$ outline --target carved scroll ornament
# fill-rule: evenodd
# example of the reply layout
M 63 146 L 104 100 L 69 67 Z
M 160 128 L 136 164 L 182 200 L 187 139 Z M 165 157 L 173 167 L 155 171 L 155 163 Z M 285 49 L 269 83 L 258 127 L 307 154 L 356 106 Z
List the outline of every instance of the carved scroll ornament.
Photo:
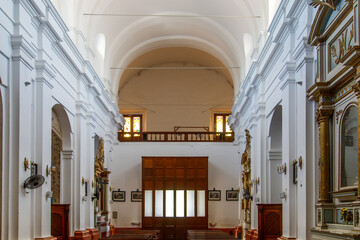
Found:
M 331 70 L 338 64 L 339 64 L 346 53 L 347 53 L 353 48 L 354 44 L 354 35 L 355 31 L 354 28 L 354 24 L 352 23 L 353 24 L 349 24 L 347 28 L 340 34 L 330 46 L 331 60 Z
M 314 0 L 309 4 L 312 6 L 316 8 L 319 6 L 325 6 L 329 7 L 333 10 L 337 9 L 335 7 L 334 0 Z

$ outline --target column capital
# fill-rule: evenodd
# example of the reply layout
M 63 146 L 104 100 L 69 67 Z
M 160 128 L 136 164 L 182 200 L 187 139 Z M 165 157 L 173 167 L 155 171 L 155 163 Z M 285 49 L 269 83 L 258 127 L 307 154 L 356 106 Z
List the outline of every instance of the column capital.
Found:
M 331 116 L 333 112 L 333 109 L 318 108 L 316 112 L 316 116 L 315 118 L 318 123 L 329 121 Z
M 360 97 L 360 80 L 358 80 L 352 87 L 352 91 L 356 94 L 359 99 Z

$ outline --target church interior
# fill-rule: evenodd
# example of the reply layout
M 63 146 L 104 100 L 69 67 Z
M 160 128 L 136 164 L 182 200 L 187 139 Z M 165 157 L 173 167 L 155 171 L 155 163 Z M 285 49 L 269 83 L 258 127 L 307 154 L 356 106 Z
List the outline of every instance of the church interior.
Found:
M 311 240 L 360 239 L 360 107 L 360 0 L 76 0 L 7 0 L 0 2 L 0 240 L 97 240 L 114 239 L 173 240 L 178 239 Z

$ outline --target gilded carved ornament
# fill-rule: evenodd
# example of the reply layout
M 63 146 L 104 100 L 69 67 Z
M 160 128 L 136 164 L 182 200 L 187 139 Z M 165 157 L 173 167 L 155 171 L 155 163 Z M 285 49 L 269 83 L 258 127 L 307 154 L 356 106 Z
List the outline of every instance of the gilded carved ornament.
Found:
M 319 6 L 324 6 L 329 7 L 333 10 L 337 9 L 335 7 L 334 0 L 314 0 L 309 4 L 312 6 L 316 8 Z
M 242 156 L 241 163 L 243 167 L 242 176 L 242 181 L 243 187 L 242 196 L 243 194 L 242 203 L 243 225 L 243 232 L 242 234 L 244 238 L 248 229 L 250 229 L 251 225 L 251 202 L 252 198 L 251 194 L 251 190 L 250 186 L 252 185 L 251 176 L 251 137 L 248 129 L 245 130 L 246 138 L 246 147 Z
M 329 121 L 330 118 L 332 114 L 333 110 L 331 109 L 317 109 L 316 113 L 316 117 L 315 118 L 318 123 L 325 121 Z
M 352 87 L 352 89 L 359 99 L 360 97 L 360 81 L 357 81 Z
M 95 163 L 95 181 L 98 182 L 103 182 L 108 183 L 108 176 L 111 172 L 104 168 L 104 144 L 103 139 L 100 139 L 99 145 L 97 149 Z
M 313 0 L 310 4 L 310 6 L 312 6 L 316 8 L 319 6 L 330 7 L 333 11 L 337 9 L 336 8 L 334 1 L 335 2 L 334 0 Z M 349 2 L 351 3 L 354 1 L 352 0 L 345 0 L 345 2 Z
M 331 67 L 331 69 L 335 68 L 333 67 L 340 63 L 345 54 L 347 53 L 353 48 L 354 44 L 354 35 L 355 33 L 354 24 L 352 24 L 347 27 L 335 41 L 331 44 L 330 48 L 331 56 L 333 63 Z M 336 65 L 334 65 L 335 62 Z
M 340 110 L 336 112 L 336 122 L 338 125 L 339 121 L 339 118 L 343 111 L 344 110 Z

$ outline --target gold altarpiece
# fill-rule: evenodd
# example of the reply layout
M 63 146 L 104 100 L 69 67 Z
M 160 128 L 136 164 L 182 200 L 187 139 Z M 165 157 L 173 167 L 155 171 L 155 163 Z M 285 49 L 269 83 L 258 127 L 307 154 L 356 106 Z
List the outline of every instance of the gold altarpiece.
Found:
M 104 143 L 103 139 L 100 138 L 96 153 L 94 171 L 95 185 L 96 193 L 98 197 L 95 201 L 95 213 L 107 216 L 109 212 L 108 210 L 109 208 L 108 204 L 109 202 L 108 193 L 109 175 L 111 172 L 107 170 L 104 166 L 105 157 L 104 152 Z
M 242 239 L 245 239 L 246 232 L 251 228 L 251 189 L 250 185 L 251 175 L 251 137 L 248 129 L 245 130 L 246 140 L 246 145 L 243 155 L 242 153 L 241 164 L 243 166 L 242 177 L 243 190 L 242 193 L 243 197 L 241 201 L 242 211 L 242 217 L 243 221 L 242 226 Z
M 308 98 L 317 102 L 317 110 L 315 116 L 318 128 L 319 157 L 317 161 L 319 169 L 319 190 L 315 213 L 315 226 L 312 230 L 312 235 L 317 239 L 335 239 L 334 231 L 341 235 L 339 239 L 358 239 L 360 235 L 359 217 L 360 203 L 360 179 L 358 178 L 360 171 L 360 125 L 358 120 L 354 125 L 357 133 L 357 139 L 352 139 L 348 132 L 344 131 L 344 125 L 349 122 L 349 107 L 356 106 L 357 116 L 353 116 L 354 121 L 360 117 L 360 110 L 359 106 L 360 98 L 360 41 L 359 20 L 360 12 L 358 0 L 349 0 L 325 1 L 312 5 L 318 8 L 307 43 L 317 48 L 317 73 L 315 79 L 315 84 L 308 89 Z M 356 181 L 349 184 L 344 184 L 345 160 L 349 162 L 344 154 L 345 150 L 350 147 L 354 148 L 352 160 L 348 168 L 357 169 Z

